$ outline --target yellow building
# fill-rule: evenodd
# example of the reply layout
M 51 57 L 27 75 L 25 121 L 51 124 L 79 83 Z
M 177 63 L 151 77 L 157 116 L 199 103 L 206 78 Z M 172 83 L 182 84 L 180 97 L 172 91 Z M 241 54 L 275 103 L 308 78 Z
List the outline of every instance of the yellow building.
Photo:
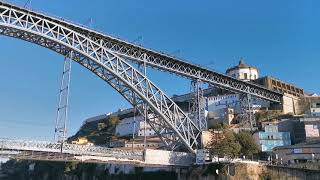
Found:
M 94 144 L 89 141 L 88 140 L 86 137 L 80 137 L 76 140 L 71 142 L 73 143 L 71 144 L 84 145 L 92 145 Z

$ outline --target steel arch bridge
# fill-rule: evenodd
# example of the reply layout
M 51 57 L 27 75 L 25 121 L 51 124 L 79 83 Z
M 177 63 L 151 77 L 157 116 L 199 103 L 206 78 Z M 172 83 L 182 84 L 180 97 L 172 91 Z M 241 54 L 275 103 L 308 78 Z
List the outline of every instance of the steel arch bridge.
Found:
M 27 41 L 47 48 L 65 56 L 69 56 L 75 61 L 91 71 L 109 84 L 116 90 L 143 115 L 145 111 L 150 112 L 147 118 L 149 124 L 168 147 L 173 150 L 177 149 L 183 145 L 190 151 L 201 148 L 201 128 L 194 122 L 158 87 L 142 73 L 131 65 L 129 62 L 139 63 L 144 62 L 149 66 L 193 79 L 197 79 L 214 85 L 218 87 L 242 93 L 250 94 L 270 101 L 280 103 L 282 94 L 250 83 L 244 82 L 222 74 L 182 61 L 170 56 L 150 50 L 141 47 L 68 22 L 3 2 L 0 2 L 0 35 L 3 35 Z

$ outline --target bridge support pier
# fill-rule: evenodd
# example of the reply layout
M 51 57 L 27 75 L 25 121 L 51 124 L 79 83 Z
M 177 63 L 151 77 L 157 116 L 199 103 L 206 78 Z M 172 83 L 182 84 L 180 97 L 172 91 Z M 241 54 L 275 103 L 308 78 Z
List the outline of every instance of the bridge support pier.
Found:
M 55 123 L 55 126 L 54 141 L 61 143 L 61 153 L 63 148 L 63 144 L 66 140 L 67 136 L 67 125 L 68 115 L 69 97 L 70 87 L 71 73 L 71 69 L 72 65 L 71 61 L 72 55 L 72 51 L 65 56 L 64 61 L 63 70 L 59 92 L 59 99 L 58 103 L 57 112 Z
M 200 130 L 206 130 L 207 128 L 207 123 L 205 115 L 205 99 L 203 95 L 202 81 L 201 81 L 197 79 L 191 81 L 191 86 L 190 95 L 191 97 L 189 103 L 189 110 L 190 118 L 195 122 L 193 123 L 197 124 Z
M 240 115 L 238 119 L 241 124 L 249 123 L 251 131 L 253 131 L 253 129 L 256 124 L 256 123 L 253 110 L 252 101 L 252 96 L 249 94 L 241 94 L 239 100 L 240 98 Z

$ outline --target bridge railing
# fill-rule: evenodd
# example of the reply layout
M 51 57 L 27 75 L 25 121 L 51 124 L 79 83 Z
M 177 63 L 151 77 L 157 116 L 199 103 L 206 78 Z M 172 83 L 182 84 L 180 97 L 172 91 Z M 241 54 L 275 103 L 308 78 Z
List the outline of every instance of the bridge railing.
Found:
M 143 158 L 143 152 L 141 151 L 116 150 L 116 149 L 109 148 L 97 146 L 82 145 L 68 144 L 64 144 L 62 149 L 62 153 L 66 153 L 76 155 L 87 155 L 92 156 L 111 157 L 123 159 L 129 159 L 142 160 Z M 4 139 L 0 139 L 0 149 L 3 150 L 20 150 L 27 151 L 50 152 L 54 152 L 58 153 L 61 152 L 61 144 L 59 143 L 48 142 L 42 141 L 36 141 L 16 140 Z

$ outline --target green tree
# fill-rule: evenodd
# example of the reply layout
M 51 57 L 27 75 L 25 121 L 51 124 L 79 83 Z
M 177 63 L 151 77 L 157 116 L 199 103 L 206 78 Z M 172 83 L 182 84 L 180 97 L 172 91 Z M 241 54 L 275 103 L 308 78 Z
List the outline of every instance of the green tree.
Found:
M 236 136 L 237 141 L 238 141 L 241 146 L 240 154 L 243 155 L 250 157 L 253 155 L 258 153 L 259 152 L 257 144 L 256 144 L 254 139 L 251 133 L 246 131 L 241 131 L 243 132 L 239 132 Z
M 241 146 L 237 140 L 234 133 L 233 132 L 229 130 L 225 130 L 224 133 L 224 138 L 220 141 L 216 142 L 216 145 L 212 147 L 212 151 L 213 155 L 217 155 L 221 157 L 222 156 L 226 156 L 230 158 L 233 158 L 238 156 L 240 152 L 241 148 Z

